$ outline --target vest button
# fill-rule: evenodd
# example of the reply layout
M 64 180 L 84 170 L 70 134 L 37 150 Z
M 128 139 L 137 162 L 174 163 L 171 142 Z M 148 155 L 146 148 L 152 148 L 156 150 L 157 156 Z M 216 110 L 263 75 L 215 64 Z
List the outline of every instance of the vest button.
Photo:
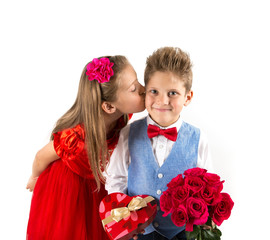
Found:
M 159 227 L 159 226 L 158 222 L 154 222 L 154 227 L 157 227 L 155 228 Z
M 162 193 L 161 190 L 157 190 L 157 194 L 160 195 Z
M 160 172 L 158 175 L 158 178 L 162 178 L 163 176 L 162 172 L 161 174 Z

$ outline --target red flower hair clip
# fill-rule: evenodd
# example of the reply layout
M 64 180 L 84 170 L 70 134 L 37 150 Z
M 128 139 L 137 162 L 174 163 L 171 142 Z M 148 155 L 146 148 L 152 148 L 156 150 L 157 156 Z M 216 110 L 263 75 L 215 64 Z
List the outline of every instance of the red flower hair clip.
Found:
M 89 81 L 96 80 L 100 83 L 109 82 L 111 75 L 112 77 L 114 73 L 112 67 L 114 64 L 107 58 L 103 58 L 97 59 L 99 58 L 95 58 L 87 65 L 87 69 L 86 74 L 88 77 Z

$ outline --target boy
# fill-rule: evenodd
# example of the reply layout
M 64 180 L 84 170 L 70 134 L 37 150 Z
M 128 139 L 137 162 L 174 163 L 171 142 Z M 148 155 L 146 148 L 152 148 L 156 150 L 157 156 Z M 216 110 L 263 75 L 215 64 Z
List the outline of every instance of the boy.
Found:
M 192 83 L 192 66 L 188 55 L 178 48 L 165 47 L 157 50 L 147 59 L 144 79 L 146 90 L 145 105 L 149 114 L 147 117 L 132 123 L 122 130 L 120 136 L 118 144 L 111 158 L 107 171 L 106 189 L 109 193 L 116 192 L 124 192 L 131 196 L 145 194 L 153 196 L 158 202 L 163 191 L 167 189 L 167 184 L 175 177 L 189 168 L 198 167 L 209 169 L 210 165 L 207 140 L 202 132 L 197 128 L 183 121 L 180 114 L 184 106 L 188 106 L 192 99 L 194 93 L 191 89 Z M 145 230 L 145 235 L 138 235 L 139 239 L 147 240 L 154 239 L 185 239 L 184 227 L 176 227 L 172 222 L 169 216 L 163 218 L 163 212 L 158 208 L 157 215 L 153 222 Z

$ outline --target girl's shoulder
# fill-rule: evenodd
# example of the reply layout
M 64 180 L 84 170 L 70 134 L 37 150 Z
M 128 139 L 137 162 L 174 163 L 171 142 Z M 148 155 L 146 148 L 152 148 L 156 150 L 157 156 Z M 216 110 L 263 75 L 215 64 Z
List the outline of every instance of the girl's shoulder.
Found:
M 53 133 L 54 137 L 54 147 L 57 154 L 60 158 L 66 158 L 70 160 L 71 160 L 77 156 L 83 151 L 85 144 L 85 133 L 82 125 L 80 124 L 79 124 L 74 127 L 66 129 L 63 130 L 56 133 Z
M 72 135 L 76 136 L 75 135 L 79 138 L 84 139 L 85 137 L 84 129 L 82 124 L 79 124 L 75 126 L 70 128 L 64 129 L 58 132 L 54 133 L 53 132 L 54 137 L 64 137 Z

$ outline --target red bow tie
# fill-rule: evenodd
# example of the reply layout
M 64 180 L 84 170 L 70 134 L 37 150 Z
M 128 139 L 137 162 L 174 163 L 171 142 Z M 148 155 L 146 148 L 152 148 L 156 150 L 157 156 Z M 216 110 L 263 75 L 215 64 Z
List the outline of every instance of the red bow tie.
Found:
M 177 131 L 176 127 L 165 129 L 161 129 L 155 125 L 149 124 L 148 126 L 147 133 L 149 138 L 151 138 L 155 137 L 159 135 L 163 135 L 164 136 L 168 139 L 172 141 L 176 141 L 177 137 Z

